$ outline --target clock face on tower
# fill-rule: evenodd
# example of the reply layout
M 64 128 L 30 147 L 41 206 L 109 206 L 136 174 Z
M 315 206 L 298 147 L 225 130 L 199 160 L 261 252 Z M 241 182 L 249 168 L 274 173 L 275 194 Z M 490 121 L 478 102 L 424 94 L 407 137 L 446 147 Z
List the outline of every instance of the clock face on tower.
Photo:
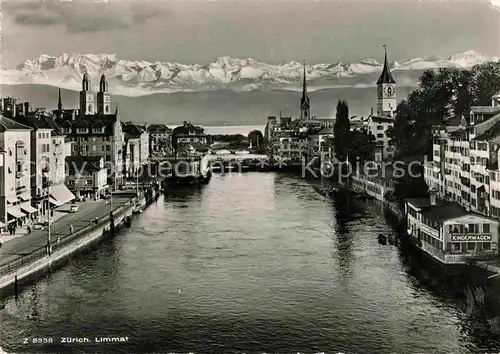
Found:
M 387 97 L 393 97 L 395 94 L 395 89 L 394 85 L 390 85 L 386 86 L 385 92 Z

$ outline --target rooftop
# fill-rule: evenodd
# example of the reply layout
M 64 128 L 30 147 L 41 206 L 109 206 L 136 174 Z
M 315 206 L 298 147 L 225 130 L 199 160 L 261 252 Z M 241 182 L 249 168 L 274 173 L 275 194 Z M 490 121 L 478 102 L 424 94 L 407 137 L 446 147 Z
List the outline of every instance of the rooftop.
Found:
M 495 114 L 500 113 L 500 106 L 472 106 L 470 109 L 472 114 Z
M 446 202 L 434 206 L 430 206 L 424 210 L 422 214 L 431 220 L 437 221 L 438 222 L 447 220 L 455 218 L 466 215 L 471 214 L 471 213 L 466 211 L 464 208 L 457 204 L 453 203 L 447 203 Z
M 14 120 L 0 115 L 0 132 L 4 132 L 8 130 L 32 130 L 31 126 L 24 125 Z
M 500 121 L 497 121 L 495 124 L 486 130 L 480 135 L 476 136 L 473 140 L 478 141 L 488 141 L 498 137 L 500 137 Z

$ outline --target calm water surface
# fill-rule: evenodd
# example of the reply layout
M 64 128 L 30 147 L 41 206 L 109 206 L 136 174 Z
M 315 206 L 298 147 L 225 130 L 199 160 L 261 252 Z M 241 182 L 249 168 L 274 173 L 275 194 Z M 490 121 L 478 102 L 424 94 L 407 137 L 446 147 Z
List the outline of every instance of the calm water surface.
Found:
M 289 352 L 334 351 L 374 353 L 391 352 L 409 353 L 422 352 L 465 353 L 479 348 L 476 339 L 465 330 L 468 320 L 458 299 L 445 299 L 422 285 L 419 279 L 409 275 L 404 259 L 397 247 L 379 245 L 375 237 L 379 232 L 392 232 L 383 216 L 381 207 L 375 203 L 346 204 L 323 197 L 315 192 L 310 183 L 293 176 L 249 172 L 241 176 L 216 176 L 201 190 L 184 190 L 162 197 L 134 221 L 132 227 L 94 250 L 73 260 L 71 264 L 37 283 L 24 289 L 17 302 L 13 298 L 6 299 L 6 309 L 0 312 L 0 346 L 12 352 L 175 352 Z M 24 345 L 22 339 L 36 337 L 87 337 L 93 339 L 97 336 L 129 336 L 128 344 L 79 344 L 50 347 Z

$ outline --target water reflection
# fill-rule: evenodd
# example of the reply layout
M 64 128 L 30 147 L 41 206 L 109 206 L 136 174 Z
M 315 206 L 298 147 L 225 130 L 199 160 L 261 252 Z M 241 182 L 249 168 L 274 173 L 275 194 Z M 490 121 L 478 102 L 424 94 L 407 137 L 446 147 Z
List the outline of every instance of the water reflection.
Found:
M 380 232 L 388 233 L 395 227 L 385 221 L 380 204 L 340 198 L 331 199 L 316 193 L 310 183 L 294 176 L 259 173 L 248 173 L 241 176 L 217 176 L 203 189 L 189 188 L 173 191 L 135 218 L 130 229 L 91 252 L 75 259 L 74 263 L 40 282 L 33 297 L 33 287 L 26 288 L 17 303 L 8 302 L 9 315 L 0 313 L 0 341 L 12 352 L 77 352 L 77 347 L 42 348 L 21 346 L 22 336 L 41 333 L 42 321 L 26 320 L 26 316 L 43 318 L 44 334 L 90 335 L 115 334 L 135 336 L 129 345 L 102 348 L 97 345 L 86 347 L 87 352 L 242 352 L 247 350 L 263 352 L 337 352 L 435 352 L 464 353 L 493 346 L 495 338 L 491 329 L 482 329 L 478 324 L 488 322 L 499 309 L 492 307 L 495 291 L 473 294 L 474 307 L 483 310 L 465 312 L 466 297 L 452 291 L 444 292 L 438 288 L 444 283 L 424 259 L 402 246 L 379 246 L 376 236 Z M 449 288 L 460 288 L 458 274 L 455 280 L 448 280 Z

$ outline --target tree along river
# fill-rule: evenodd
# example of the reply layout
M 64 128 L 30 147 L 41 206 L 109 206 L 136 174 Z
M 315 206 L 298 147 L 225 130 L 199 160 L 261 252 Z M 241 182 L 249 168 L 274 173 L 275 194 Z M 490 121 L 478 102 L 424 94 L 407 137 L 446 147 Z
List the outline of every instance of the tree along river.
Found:
M 444 290 L 440 278 L 425 270 L 420 258 L 399 247 L 377 243 L 377 234 L 395 232 L 385 217 L 382 206 L 378 202 L 329 199 L 316 193 L 311 183 L 293 175 L 269 173 L 248 173 L 239 175 L 214 176 L 209 184 L 200 189 L 194 188 L 174 191 L 162 197 L 133 220 L 132 228 L 121 231 L 95 249 L 73 258 L 70 264 L 22 290 L 17 302 L 12 295 L 0 300 L 6 307 L 0 311 L 0 347 L 10 352 L 116 352 L 120 353 L 143 352 L 296 352 L 333 351 L 374 353 L 447 352 L 461 353 L 491 350 L 498 339 L 491 332 L 478 329 L 477 320 L 468 314 L 465 297 L 460 295 L 461 284 Z M 96 337 L 128 337 L 124 343 L 96 343 Z M 61 343 L 61 338 L 89 338 L 87 343 Z M 33 338 L 52 339 L 53 345 L 33 344 Z

